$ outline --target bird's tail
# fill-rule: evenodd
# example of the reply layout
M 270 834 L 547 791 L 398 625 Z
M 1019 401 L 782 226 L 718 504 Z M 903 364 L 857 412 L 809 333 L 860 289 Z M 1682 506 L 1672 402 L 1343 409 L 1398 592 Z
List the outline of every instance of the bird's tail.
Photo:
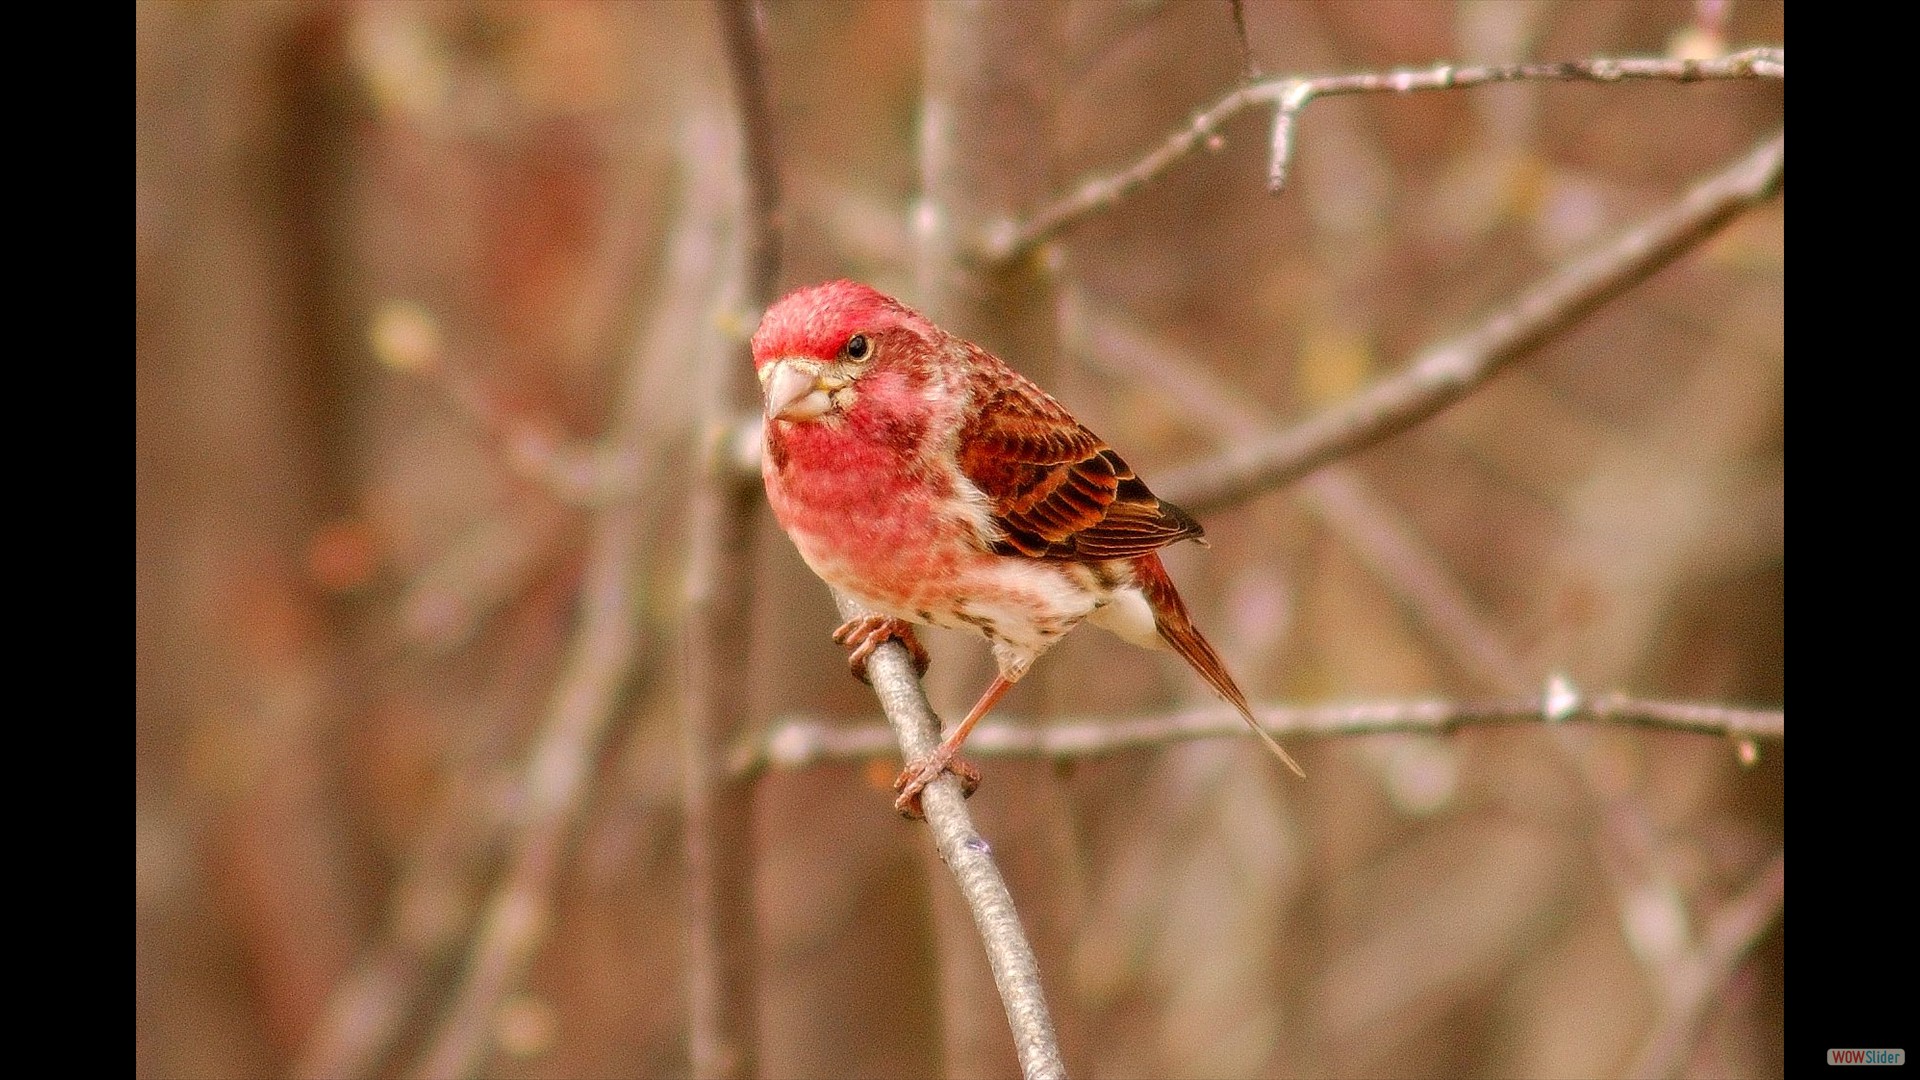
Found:
M 1156 552 L 1134 559 L 1134 569 L 1139 583 L 1153 612 L 1158 633 L 1214 690 L 1238 710 L 1249 727 L 1285 765 L 1303 779 L 1306 775 L 1294 759 L 1255 719 L 1245 696 L 1233 679 L 1216 651 L 1194 625 L 1186 608 Z

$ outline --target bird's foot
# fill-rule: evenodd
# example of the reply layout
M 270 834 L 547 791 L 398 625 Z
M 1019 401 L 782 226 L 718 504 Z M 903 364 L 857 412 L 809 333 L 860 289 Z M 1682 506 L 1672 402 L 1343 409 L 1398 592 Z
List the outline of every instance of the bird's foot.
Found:
M 942 773 L 950 771 L 960 780 L 964 797 L 970 797 L 980 784 L 981 775 L 977 768 L 958 756 L 956 751 L 943 745 L 927 756 L 908 764 L 895 781 L 894 788 L 899 794 L 895 802 L 896 810 L 909 820 L 923 820 L 925 815 L 921 802 L 921 791 Z
M 846 621 L 833 634 L 834 641 L 851 649 L 848 660 L 851 673 L 862 682 L 871 684 L 866 665 L 873 651 L 889 640 L 898 640 L 908 651 L 918 675 L 924 675 L 930 663 L 929 655 L 914 634 L 911 624 L 901 618 L 871 614 Z

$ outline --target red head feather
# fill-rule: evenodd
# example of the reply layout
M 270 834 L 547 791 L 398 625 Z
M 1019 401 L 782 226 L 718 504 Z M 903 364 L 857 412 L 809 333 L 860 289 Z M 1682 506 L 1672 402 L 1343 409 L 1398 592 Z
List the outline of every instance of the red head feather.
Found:
M 792 356 L 829 360 L 836 356 L 856 332 L 876 333 L 904 324 L 915 324 L 924 336 L 934 330 L 921 315 L 867 285 L 845 279 L 794 290 L 773 305 L 766 313 L 751 342 L 756 369 L 777 358 Z

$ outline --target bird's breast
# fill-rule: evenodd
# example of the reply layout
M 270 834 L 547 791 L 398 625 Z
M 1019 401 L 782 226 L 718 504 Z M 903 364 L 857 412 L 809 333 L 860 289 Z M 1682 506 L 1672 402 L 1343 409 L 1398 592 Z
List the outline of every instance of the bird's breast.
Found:
M 921 437 L 902 432 L 899 441 L 853 438 L 831 419 L 805 422 L 769 421 L 763 475 L 772 509 L 808 566 L 822 579 L 872 610 L 922 624 L 978 633 L 992 643 L 1003 670 L 1019 670 L 1096 611 L 1109 604 L 1126 582 L 1123 563 L 1091 564 L 994 553 L 990 546 L 992 526 L 982 495 L 955 469 L 899 451 L 904 443 Z

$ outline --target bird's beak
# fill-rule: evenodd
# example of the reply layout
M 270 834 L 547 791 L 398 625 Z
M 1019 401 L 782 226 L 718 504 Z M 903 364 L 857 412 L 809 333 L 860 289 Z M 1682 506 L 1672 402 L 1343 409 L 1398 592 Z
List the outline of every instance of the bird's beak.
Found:
M 828 412 L 832 406 L 832 392 L 846 385 L 846 379 L 828 376 L 816 363 L 795 359 L 782 359 L 767 365 L 760 373 L 766 400 L 767 418 L 794 421 L 812 420 Z

